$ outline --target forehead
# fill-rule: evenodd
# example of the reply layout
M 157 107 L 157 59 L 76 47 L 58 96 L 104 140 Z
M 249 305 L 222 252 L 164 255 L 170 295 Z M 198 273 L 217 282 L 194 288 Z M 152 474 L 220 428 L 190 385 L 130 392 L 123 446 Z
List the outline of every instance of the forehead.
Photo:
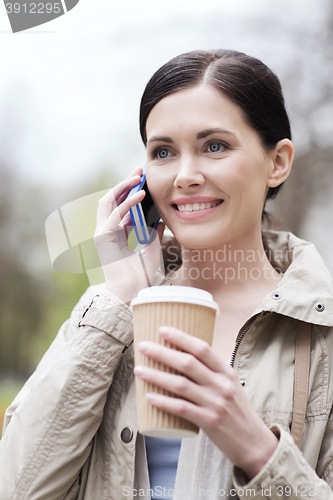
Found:
M 154 106 L 148 117 L 146 126 L 147 138 L 156 134 L 177 132 L 177 130 L 190 129 L 197 130 L 203 128 L 223 128 L 233 131 L 252 128 L 247 123 L 245 119 L 241 108 L 224 96 L 220 91 L 209 85 L 204 84 L 199 86 L 178 91 L 170 95 L 165 97 Z

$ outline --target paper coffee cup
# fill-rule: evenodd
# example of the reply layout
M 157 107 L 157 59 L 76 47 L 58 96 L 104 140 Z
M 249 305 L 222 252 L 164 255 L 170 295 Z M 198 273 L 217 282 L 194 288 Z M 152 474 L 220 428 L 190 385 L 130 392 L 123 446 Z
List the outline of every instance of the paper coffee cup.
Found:
M 156 342 L 174 349 L 178 349 L 160 337 L 158 330 L 160 326 L 172 326 L 204 340 L 211 345 L 213 337 L 215 317 L 219 307 L 210 293 L 197 288 L 181 286 L 157 286 L 141 290 L 136 298 L 132 300 L 134 333 L 135 364 L 147 366 L 171 373 L 180 373 L 141 354 L 138 349 L 139 342 L 145 340 Z M 136 378 L 136 386 L 139 432 L 148 436 L 173 438 L 192 437 L 198 433 L 198 427 L 189 421 L 161 410 L 149 404 L 145 396 L 146 392 L 155 392 L 177 398 L 175 394 L 171 393 L 140 379 Z

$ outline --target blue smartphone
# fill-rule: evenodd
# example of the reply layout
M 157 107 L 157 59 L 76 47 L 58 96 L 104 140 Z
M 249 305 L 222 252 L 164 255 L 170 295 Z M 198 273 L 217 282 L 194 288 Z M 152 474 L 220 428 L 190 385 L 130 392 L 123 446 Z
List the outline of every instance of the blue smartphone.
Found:
M 132 188 L 128 196 L 129 197 L 142 189 L 147 193 L 142 201 L 130 209 L 130 213 L 132 221 L 139 244 L 146 244 L 150 243 L 160 219 L 160 217 L 156 207 L 150 194 L 148 188 L 146 181 L 146 165 L 144 165 L 140 183 Z

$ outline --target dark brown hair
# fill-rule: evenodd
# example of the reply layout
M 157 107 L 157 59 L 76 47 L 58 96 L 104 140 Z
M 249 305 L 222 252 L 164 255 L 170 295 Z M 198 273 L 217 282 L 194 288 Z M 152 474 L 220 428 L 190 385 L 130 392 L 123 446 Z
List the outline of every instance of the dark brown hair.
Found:
M 142 139 L 145 145 L 147 141 L 146 132 L 146 124 L 149 114 L 154 106 L 163 98 L 175 92 L 204 83 L 211 85 L 216 88 L 231 101 L 240 107 L 247 122 L 258 134 L 265 150 L 273 149 L 279 141 L 285 138 L 291 139 L 291 133 L 290 124 L 286 110 L 280 82 L 276 75 L 264 64 L 259 60 L 239 52 L 227 50 L 209 51 L 194 51 L 177 56 L 158 69 L 148 83 L 142 97 L 140 109 L 140 130 Z M 269 188 L 266 199 L 274 198 L 281 186 Z

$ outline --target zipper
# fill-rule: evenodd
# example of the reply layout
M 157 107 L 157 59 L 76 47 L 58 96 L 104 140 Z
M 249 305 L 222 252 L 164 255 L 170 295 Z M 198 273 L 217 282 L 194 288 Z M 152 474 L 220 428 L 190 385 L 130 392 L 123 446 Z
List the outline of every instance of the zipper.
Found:
M 237 351 L 244 337 L 249 330 L 257 320 L 260 317 L 267 316 L 265 315 L 270 314 L 270 311 L 262 311 L 253 317 L 243 329 L 238 336 L 238 339 L 237 339 L 232 353 L 230 359 L 230 366 L 233 367 Z

